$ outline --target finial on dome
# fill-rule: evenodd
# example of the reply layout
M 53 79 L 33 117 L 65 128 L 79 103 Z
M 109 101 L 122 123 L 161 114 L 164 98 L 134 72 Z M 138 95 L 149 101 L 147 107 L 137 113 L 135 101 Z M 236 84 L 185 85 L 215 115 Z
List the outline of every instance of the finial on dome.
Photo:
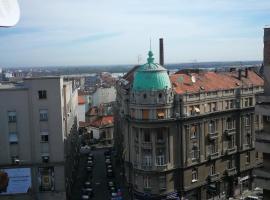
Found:
M 154 59 L 152 51 L 150 50 L 148 53 L 148 57 L 147 62 L 149 63 L 153 63 Z

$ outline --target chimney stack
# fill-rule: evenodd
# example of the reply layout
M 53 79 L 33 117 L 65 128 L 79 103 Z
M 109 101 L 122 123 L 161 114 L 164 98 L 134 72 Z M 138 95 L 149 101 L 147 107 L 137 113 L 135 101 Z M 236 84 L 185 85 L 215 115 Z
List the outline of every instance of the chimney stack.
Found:
M 164 64 L 164 49 L 163 42 L 163 38 L 160 38 L 159 41 L 159 55 L 160 53 L 159 57 L 160 55 L 159 62 L 159 63 L 162 67 Z
M 241 67 L 238 71 L 238 79 L 241 80 L 242 76 L 242 71 Z
M 245 71 L 245 77 L 248 78 L 248 68 L 246 66 Z
M 264 28 L 264 66 L 267 67 L 265 66 L 270 66 L 270 27 L 266 27 L 268 28 Z

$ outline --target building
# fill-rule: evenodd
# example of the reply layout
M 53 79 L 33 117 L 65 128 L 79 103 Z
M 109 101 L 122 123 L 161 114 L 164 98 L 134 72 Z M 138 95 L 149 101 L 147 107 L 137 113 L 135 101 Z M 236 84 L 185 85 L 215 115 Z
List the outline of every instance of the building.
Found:
M 261 119 L 254 114 L 255 95 L 263 92 L 263 79 L 253 71 L 247 69 L 237 71 L 233 69 L 227 72 L 202 71 L 198 70 L 183 70 L 169 76 L 165 68 L 154 62 L 153 54 L 150 50 L 147 63 L 141 66 L 136 66 L 119 81 L 116 86 L 117 94 L 115 110 L 115 146 L 119 155 L 121 155 L 125 171 L 125 178 L 133 194 L 134 199 L 175 199 L 179 197 L 190 200 L 201 199 L 225 199 L 229 197 L 236 196 L 245 190 L 251 189 L 253 181 L 252 172 L 262 161 L 262 156 L 255 151 L 255 131 L 261 128 Z
M 86 106 L 87 102 L 86 104 L 85 96 L 83 95 L 78 95 L 78 121 L 85 122 Z
M 270 28 L 264 28 L 264 63 L 263 61 L 264 70 L 263 68 L 265 82 L 264 83 L 264 94 L 257 96 L 256 103 L 257 101 L 256 108 L 256 114 L 261 115 L 263 123 L 263 127 L 256 133 L 256 150 L 263 153 L 263 167 L 257 169 L 255 173 L 256 177 L 255 181 L 259 186 L 263 188 L 264 199 L 270 200 L 270 144 L 269 146 L 270 140 L 270 133 L 269 135 L 270 127 L 270 105 L 269 107 L 270 101 L 270 75 L 269 77 L 270 71 Z
M 114 86 L 109 86 L 111 87 L 98 87 L 94 93 L 93 92 L 92 99 L 92 106 L 99 106 L 101 104 L 110 103 L 115 101 L 116 97 L 116 91 Z
M 60 77 L 44 77 L 40 78 L 31 78 L 25 79 L 22 83 L 15 85 L 0 85 L 0 183 L 5 183 L 0 185 L 0 199 L 43 200 L 69 199 L 76 162 L 76 157 L 79 150 L 77 128 L 77 109 L 78 101 L 77 90 L 72 82 L 66 82 Z

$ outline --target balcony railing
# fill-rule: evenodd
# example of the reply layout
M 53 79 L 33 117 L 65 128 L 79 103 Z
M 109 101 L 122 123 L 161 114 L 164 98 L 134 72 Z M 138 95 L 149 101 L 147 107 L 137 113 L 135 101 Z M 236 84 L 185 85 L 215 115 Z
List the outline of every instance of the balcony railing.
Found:
M 142 142 L 141 146 L 143 147 L 141 148 L 148 149 L 152 149 L 152 143 L 150 142 Z
M 215 159 L 219 157 L 219 152 L 211 152 L 208 156 L 210 160 L 211 160 Z
M 232 146 L 234 147 L 228 147 L 226 151 L 226 154 L 229 155 L 233 154 L 237 152 L 237 150 L 236 146 Z
M 232 176 L 238 173 L 237 172 L 237 171 L 235 167 L 233 167 L 229 169 L 225 169 L 227 170 L 225 171 L 227 176 Z
M 213 132 L 208 134 L 209 140 L 216 140 L 214 139 L 218 138 L 218 132 Z
M 141 169 L 146 170 L 152 170 L 153 168 L 153 166 L 152 165 L 148 165 L 143 163 L 142 162 Z
M 225 135 L 229 137 L 230 136 L 235 134 L 236 132 L 236 130 L 234 129 L 226 129 L 224 132 Z
M 216 174 L 212 174 L 208 176 L 208 180 L 211 182 L 214 182 L 219 180 L 219 173 L 214 173 Z

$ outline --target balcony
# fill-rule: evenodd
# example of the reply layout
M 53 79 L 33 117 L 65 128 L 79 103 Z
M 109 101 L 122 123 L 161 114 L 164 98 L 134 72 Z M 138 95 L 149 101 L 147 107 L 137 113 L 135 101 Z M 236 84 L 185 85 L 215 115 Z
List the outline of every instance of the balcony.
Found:
M 229 155 L 231 155 L 237 152 L 237 150 L 236 146 L 232 147 L 228 147 L 227 151 L 226 149 L 226 154 Z
M 265 95 L 261 94 L 260 95 L 256 95 L 256 101 L 258 104 L 265 103 L 269 103 L 270 105 L 270 96 Z
M 270 169 L 267 169 L 263 167 L 262 168 L 258 168 L 254 170 L 255 180 L 254 180 L 256 184 L 257 185 L 262 188 L 268 190 L 270 190 Z
M 256 141 L 256 150 L 260 152 L 270 153 L 270 133 L 268 133 L 264 130 L 258 130 L 255 135 Z
M 228 176 L 232 176 L 237 174 L 237 171 L 235 167 L 228 169 L 226 169 L 225 174 Z
M 213 132 L 208 134 L 209 140 L 214 140 L 218 138 L 218 132 Z
M 219 156 L 219 152 L 213 152 L 215 153 L 210 153 L 208 156 L 209 159 L 212 160 L 217 159 Z
M 143 163 L 142 162 L 141 169 L 148 171 L 150 171 L 154 168 L 153 167 L 152 165 L 148 165 Z
M 152 143 L 150 142 L 142 142 L 141 145 L 142 148 L 147 149 L 152 149 Z
M 208 181 L 213 182 L 220 180 L 219 179 L 219 173 L 214 173 L 216 174 L 212 174 L 208 176 Z
M 156 165 L 156 170 L 159 171 L 163 171 L 167 169 L 167 164 L 163 164 L 165 165 Z
M 234 129 L 226 129 L 224 132 L 224 134 L 228 137 L 229 137 L 235 134 L 236 132 L 236 130 Z

